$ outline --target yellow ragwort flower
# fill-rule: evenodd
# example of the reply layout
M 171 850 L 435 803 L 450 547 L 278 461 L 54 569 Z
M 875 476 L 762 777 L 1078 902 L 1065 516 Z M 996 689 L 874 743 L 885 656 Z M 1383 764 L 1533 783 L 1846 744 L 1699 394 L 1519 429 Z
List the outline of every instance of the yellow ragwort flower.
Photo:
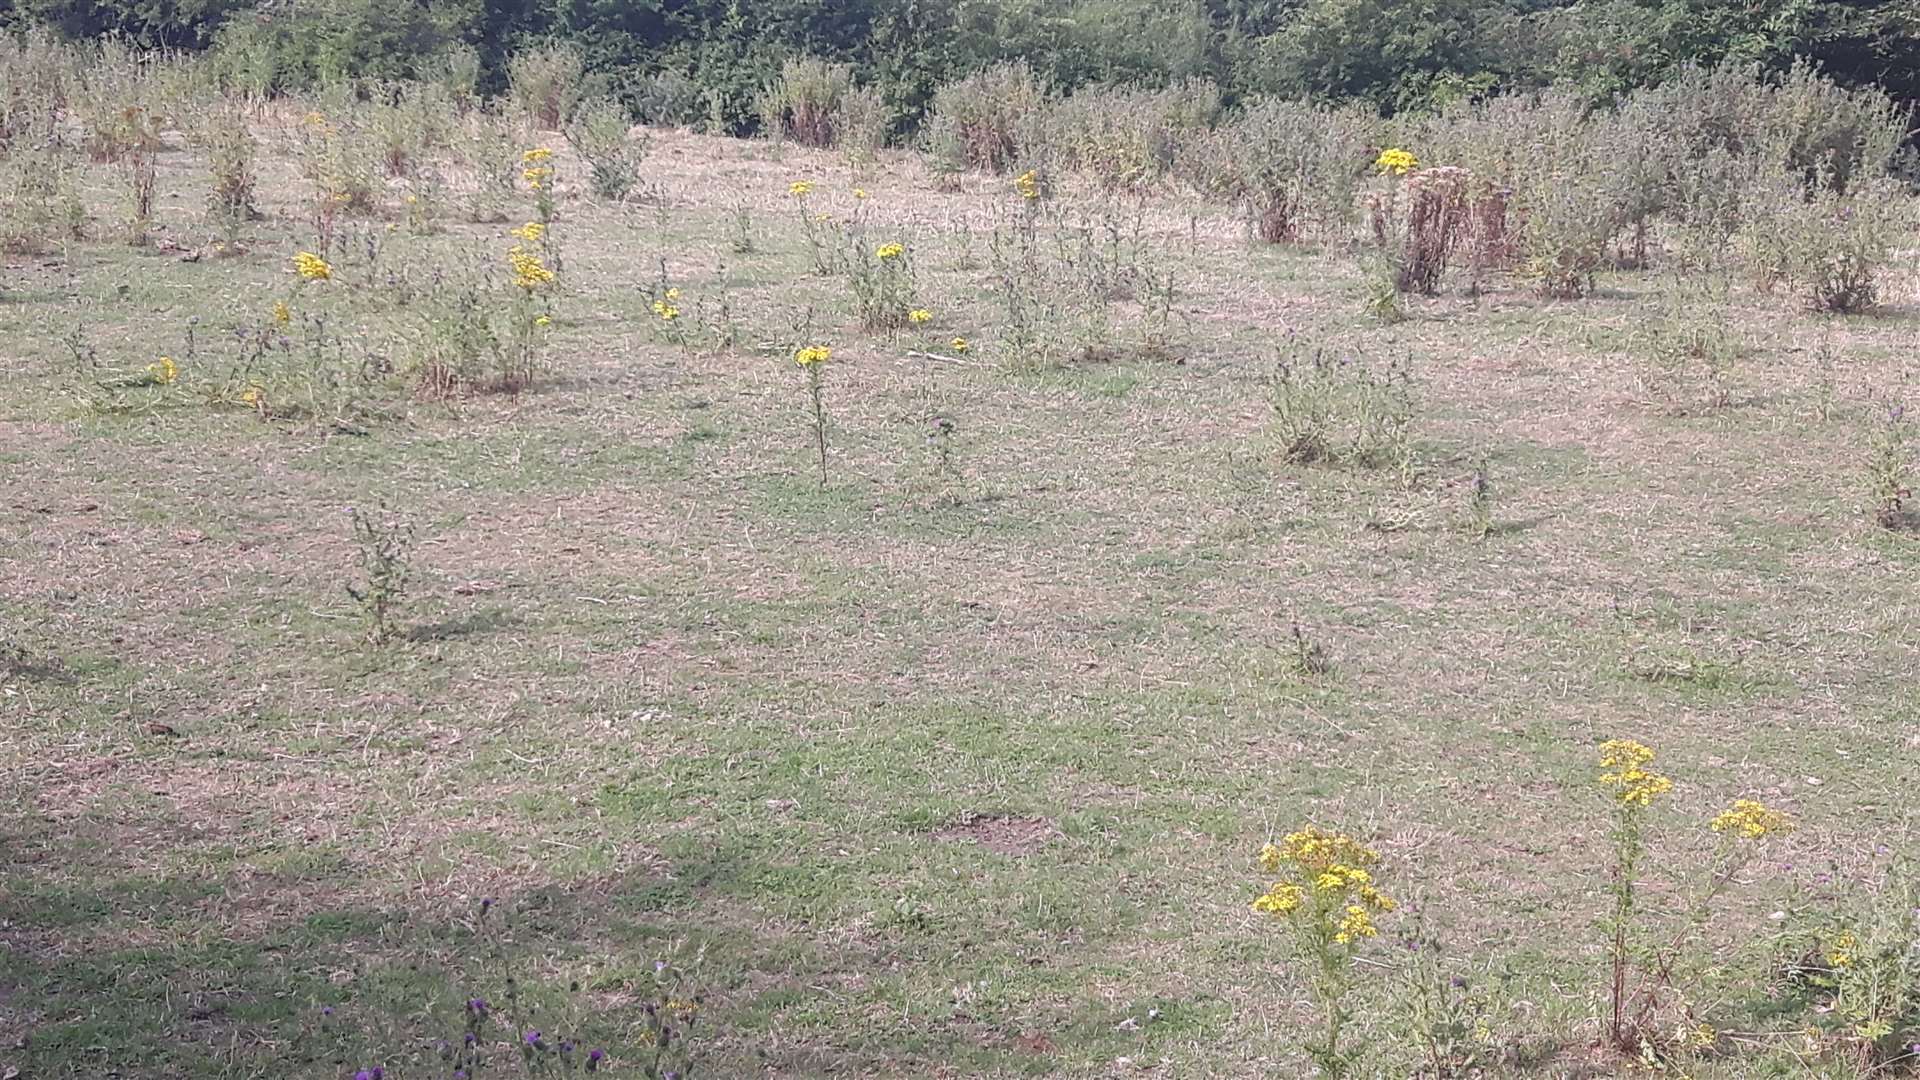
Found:
M 548 147 L 535 147 L 524 151 L 521 156 L 522 164 L 537 164 L 546 162 L 552 158 L 554 152 Z
M 926 309 L 914 309 L 908 313 L 908 319 L 911 323 L 920 324 L 930 321 L 932 317 L 932 313 Z
M 1041 193 L 1037 171 L 1029 170 L 1017 178 L 1014 183 L 1015 190 L 1024 199 L 1030 200 L 1037 199 Z
M 858 200 L 864 200 L 869 197 L 869 193 L 863 189 L 859 188 L 853 188 L 852 193 L 853 197 Z
M 883 245 L 875 250 L 875 257 L 883 261 L 897 259 L 905 253 L 904 247 L 897 242 Z
M 1337 944 L 1348 944 L 1359 938 L 1377 936 L 1377 929 L 1368 911 L 1360 905 L 1350 905 L 1345 908 L 1344 915 L 1336 925 L 1334 939 Z
M 664 299 L 654 301 L 651 306 L 654 313 L 664 322 L 671 322 L 679 317 L 680 311 L 677 307 L 669 303 Z
M 550 326 L 552 321 L 549 315 L 542 314 L 536 317 L 533 321 L 534 326 L 544 328 Z
M 330 280 L 333 273 L 332 267 L 321 257 L 309 252 L 302 251 L 296 254 L 293 260 L 294 271 L 302 280 L 311 281 Z
M 1253 901 L 1251 905 L 1252 910 L 1277 915 L 1289 914 L 1300 908 L 1304 900 L 1304 891 L 1296 885 L 1285 882 L 1275 882 L 1268 891 Z
M 812 180 L 799 180 L 792 182 L 789 186 L 789 195 L 798 198 L 804 198 L 812 193 L 815 186 Z
M 1631 809 L 1646 808 L 1657 797 L 1672 791 L 1673 783 L 1670 778 L 1646 768 L 1655 758 L 1655 751 L 1633 740 L 1610 740 L 1601 746 L 1600 766 L 1603 771 L 1597 780 L 1601 787 L 1611 790 L 1620 806 Z
M 284 301 L 276 301 L 271 311 L 273 322 L 284 326 L 290 323 L 291 313 L 289 305 Z
M 528 222 L 510 231 L 510 236 L 531 243 L 538 243 L 544 238 L 546 226 L 539 222 Z
M 963 337 L 956 336 L 950 343 L 952 349 L 957 353 L 967 353 L 970 349 L 970 343 Z
M 1837 968 L 1851 967 L 1855 960 L 1855 951 L 1858 941 L 1852 932 L 1841 932 L 1830 939 L 1827 946 L 1826 959 L 1830 967 Z
M 554 272 L 546 266 L 540 256 L 519 245 L 515 245 L 507 252 L 507 260 L 514 276 L 514 284 L 529 293 L 553 282 L 556 276 Z
M 149 365 L 146 370 L 152 383 L 161 385 L 172 384 L 178 377 L 178 367 L 173 359 L 163 355 L 157 362 Z
M 1755 800 L 1737 799 L 1728 810 L 1722 812 L 1713 819 L 1710 826 L 1714 832 L 1730 832 L 1745 839 L 1758 839 L 1772 833 L 1791 831 L 1794 826 L 1792 821 L 1784 812 L 1772 809 Z
M 794 355 L 795 362 L 803 367 L 810 367 L 823 363 L 829 359 L 831 354 L 827 347 L 819 346 L 806 346 L 797 350 Z
M 1416 167 L 1419 163 L 1414 155 L 1408 151 L 1396 148 L 1389 148 L 1381 152 L 1375 163 L 1376 170 L 1381 174 L 1404 175 Z

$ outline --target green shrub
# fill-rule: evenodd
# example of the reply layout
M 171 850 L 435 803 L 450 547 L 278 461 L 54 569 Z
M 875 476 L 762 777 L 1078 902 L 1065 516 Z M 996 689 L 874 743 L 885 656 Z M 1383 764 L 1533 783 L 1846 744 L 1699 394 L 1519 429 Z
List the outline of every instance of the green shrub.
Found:
M 1310 225 L 1333 231 L 1351 222 L 1361 179 L 1372 156 L 1373 123 L 1362 109 L 1345 109 L 1282 99 L 1263 99 L 1252 104 L 1232 120 L 1189 146 L 1179 168 L 1188 181 L 1205 193 L 1245 202 L 1257 236 L 1268 243 L 1296 241 Z
M 591 101 L 579 108 L 568 123 L 565 134 L 569 143 L 588 165 L 590 188 L 597 197 L 616 201 L 624 198 L 638 182 L 638 170 L 649 149 L 647 136 L 634 137 L 626 108 L 611 100 L 602 98 Z
M 1915 218 L 1914 198 L 1897 182 L 1885 177 L 1857 184 L 1846 193 L 1820 181 L 1809 192 L 1795 175 L 1777 167 L 1761 175 L 1751 186 L 1745 212 L 1748 251 L 1763 288 L 1783 282 L 1802 292 L 1812 310 L 1844 313 L 1864 311 L 1877 301 L 1881 279 L 1898 243 L 1910 234 Z
M 527 120 L 541 130 L 554 131 L 560 129 L 580 99 L 585 66 L 579 51 L 568 43 L 552 41 L 516 54 L 508 63 L 509 95 Z
M 466 28 L 452 9 L 436 5 L 387 3 L 382 0 L 337 0 L 324 4 L 262 7 L 229 19 L 215 36 L 212 60 L 224 83 L 260 96 L 269 92 L 365 78 L 393 80 L 415 77 L 426 59 L 438 56 L 455 43 Z
M 1221 110 L 1220 89 L 1208 80 L 1191 79 L 1157 91 L 1131 87 L 1090 87 L 1058 101 L 1053 108 L 1052 131 L 1064 165 L 1087 170 L 1109 187 L 1141 187 L 1163 178 L 1186 147 L 1207 135 Z
M 86 216 L 74 182 L 77 164 L 63 148 L 51 143 L 15 151 L 0 160 L 0 183 L 9 196 L 0 206 L 0 250 L 10 254 L 39 255 L 57 242 L 80 237 Z
M 769 137 L 794 141 L 803 146 L 822 148 L 837 145 L 837 127 L 843 102 L 853 88 L 852 65 L 831 63 L 810 57 L 789 59 L 782 67 L 780 75 L 763 89 L 757 100 L 762 129 Z
M 1000 64 L 939 88 L 933 98 L 926 145 L 937 167 L 952 170 L 973 168 L 1002 173 L 1046 155 L 1046 90 L 1025 60 Z
M 705 93 L 697 81 L 682 72 L 669 70 L 651 74 L 640 80 L 629 92 L 631 109 L 638 122 L 652 126 L 693 126 L 705 116 L 707 110 Z

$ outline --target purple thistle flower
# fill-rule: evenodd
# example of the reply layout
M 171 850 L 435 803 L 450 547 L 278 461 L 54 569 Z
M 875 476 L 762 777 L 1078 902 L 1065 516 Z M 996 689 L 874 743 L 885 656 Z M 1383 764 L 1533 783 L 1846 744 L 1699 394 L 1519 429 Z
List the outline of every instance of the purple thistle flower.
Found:
M 469 1047 L 476 1045 L 477 1040 L 475 1034 L 470 1031 L 465 1034 L 465 1044 Z
M 571 1041 L 563 1040 L 559 1046 L 559 1051 L 563 1056 L 568 1055 L 574 1052 L 575 1046 Z
M 362 1069 L 356 1072 L 354 1080 L 373 1080 L 372 1074 L 367 1070 Z
M 382 1067 L 376 1066 L 370 1071 L 371 1075 L 370 1080 L 384 1080 L 384 1071 Z
M 323 1017 L 331 1017 L 334 1013 L 334 1008 L 330 1005 L 322 1007 L 321 1013 Z
M 600 1049 L 593 1049 L 588 1054 L 586 1066 L 587 1071 L 597 1071 L 600 1063 L 605 1057 L 604 1051 Z
M 489 911 L 495 902 L 494 898 L 490 897 L 483 897 L 481 901 L 481 909 L 483 913 Z
M 525 1044 L 530 1048 L 537 1049 L 541 1047 L 542 1033 L 537 1030 L 530 1030 L 524 1037 Z
M 483 999 L 475 998 L 470 1000 L 467 1004 L 468 1011 L 479 1018 L 485 1018 L 488 1012 L 489 1004 Z
M 468 1073 L 463 1069 L 456 1069 L 452 1075 L 452 1080 L 468 1080 Z

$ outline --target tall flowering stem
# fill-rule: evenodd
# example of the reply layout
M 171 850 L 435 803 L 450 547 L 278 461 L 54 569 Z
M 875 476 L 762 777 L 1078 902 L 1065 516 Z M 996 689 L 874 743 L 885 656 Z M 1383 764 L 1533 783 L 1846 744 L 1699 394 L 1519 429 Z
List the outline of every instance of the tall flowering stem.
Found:
M 1292 940 L 1301 959 L 1313 972 L 1311 990 L 1323 1015 L 1324 1029 L 1319 1039 L 1305 1045 L 1323 1077 L 1336 1078 L 1347 1074 L 1349 1061 L 1338 1045 L 1350 1012 L 1345 1000 L 1351 990 L 1353 961 L 1364 941 L 1377 935 L 1374 915 L 1394 910 L 1396 903 L 1376 887 L 1371 868 L 1379 863 L 1379 854 L 1348 836 L 1308 826 L 1264 847 L 1259 854 L 1259 866 L 1273 883 L 1251 903 L 1252 910 L 1272 916 Z
M 1630 1048 L 1634 1040 L 1626 1015 L 1627 981 L 1630 964 L 1628 949 L 1636 909 L 1635 884 L 1644 848 L 1644 815 L 1656 799 L 1672 791 L 1671 779 L 1650 769 L 1657 755 L 1649 747 L 1631 740 L 1609 740 L 1600 749 L 1598 785 L 1609 795 L 1614 817 L 1611 839 L 1615 856 L 1612 877 L 1613 905 L 1609 923 L 1610 979 L 1610 1036 L 1616 1047 Z
M 818 456 L 820 488 L 824 490 L 827 480 L 827 418 L 824 406 L 824 367 L 831 354 L 828 348 L 820 346 L 805 346 L 795 352 L 795 361 L 806 373 L 812 424 Z

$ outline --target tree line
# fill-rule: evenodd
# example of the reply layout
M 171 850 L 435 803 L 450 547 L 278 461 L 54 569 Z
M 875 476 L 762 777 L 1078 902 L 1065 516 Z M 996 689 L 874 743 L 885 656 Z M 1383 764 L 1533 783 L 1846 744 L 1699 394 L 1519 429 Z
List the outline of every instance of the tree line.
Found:
M 1198 76 L 1213 79 L 1230 101 L 1264 95 L 1365 102 L 1385 113 L 1433 109 L 1459 99 L 1557 85 L 1600 103 L 1689 67 L 1734 63 L 1778 70 L 1807 59 L 1844 86 L 1877 85 L 1902 101 L 1920 100 L 1920 0 L 1240 0 L 641 0 L 0 0 L 0 25 L 16 31 L 39 25 L 76 40 L 113 35 L 144 47 L 245 52 L 284 87 L 336 78 L 420 76 L 420 66 L 455 49 L 472 56 L 484 88 L 501 83 L 509 56 L 533 42 L 562 39 L 579 49 L 592 79 L 642 111 L 669 90 L 676 110 L 736 133 L 755 126 L 754 97 L 789 58 L 806 55 L 848 64 L 884 100 L 899 131 L 915 125 L 939 86 L 1001 60 L 1024 59 L 1056 91 L 1099 82 L 1156 86 Z

